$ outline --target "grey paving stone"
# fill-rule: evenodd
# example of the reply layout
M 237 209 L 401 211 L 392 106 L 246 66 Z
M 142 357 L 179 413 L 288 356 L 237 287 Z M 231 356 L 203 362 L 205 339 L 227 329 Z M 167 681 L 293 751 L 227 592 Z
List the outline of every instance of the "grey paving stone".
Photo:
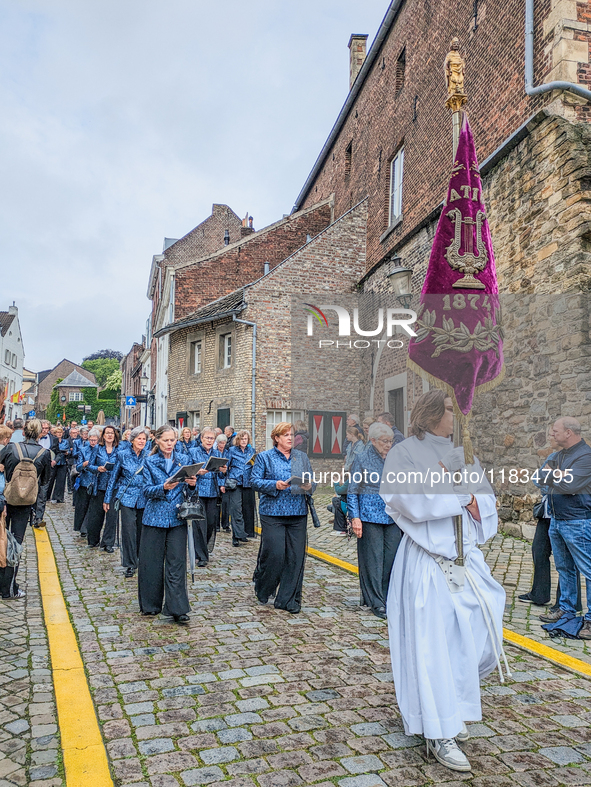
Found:
M 193 684 L 197 684 L 215 682 L 217 681 L 217 677 L 212 673 L 201 673 L 199 674 L 187 676 L 188 683 Z
M 4 726 L 8 732 L 15 734 L 20 734 L 28 731 L 30 727 L 29 722 L 25 719 L 19 719 Z
M 566 746 L 559 746 L 555 747 L 548 747 L 539 749 L 538 754 L 545 756 L 553 762 L 559 765 L 566 765 L 579 763 L 585 761 L 585 758 L 577 751 L 573 748 Z
M 471 738 L 477 738 L 490 737 L 498 734 L 495 732 L 486 725 L 482 723 L 467 723 L 466 726 Z
M 217 736 L 222 744 L 230 744 L 237 743 L 253 739 L 253 736 L 251 732 L 241 727 L 236 727 L 231 729 L 221 730 L 217 732 Z
M 250 699 L 244 700 L 240 700 L 235 703 L 238 708 L 241 712 L 248 712 L 260 710 L 269 708 L 269 702 L 263 698 L 259 697 L 255 697 Z
M 190 685 L 185 685 L 163 689 L 162 692 L 163 696 L 168 697 L 176 697 L 196 695 L 205 694 L 205 689 L 200 685 L 188 686 Z
M 336 690 L 332 689 L 323 689 L 321 690 L 315 690 L 307 692 L 305 696 L 312 702 L 322 702 L 327 700 L 340 698 L 341 696 Z
M 408 736 L 403 733 L 392 733 L 381 737 L 394 749 L 412 748 L 424 742 L 421 737 L 412 735 Z
M 584 721 L 576 715 L 567 714 L 565 715 L 554 715 L 550 717 L 555 721 L 565 727 L 570 728 L 588 726 L 588 722 Z
M 168 738 L 157 738 L 147 741 L 141 741 L 137 744 L 141 754 L 146 755 L 153 755 L 173 751 L 174 749 L 174 745 L 172 740 Z
M 245 725 L 262 723 L 264 721 L 259 714 L 252 712 L 243 712 L 245 713 L 233 714 L 224 717 L 224 720 L 229 727 L 236 727 Z
M 201 733 L 214 732 L 223 729 L 227 727 L 226 723 L 220 718 L 212 718 L 210 719 L 202 719 L 191 724 L 191 730 L 196 733 Z
M 354 777 L 349 777 L 338 780 L 337 784 L 341 787 L 387 787 L 385 782 L 376 774 L 368 774 Z
M 516 694 L 516 691 L 507 686 L 492 686 L 485 689 L 486 692 L 490 694 L 499 696 L 512 695 Z
M 155 724 L 155 715 L 148 713 L 130 717 L 130 721 L 133 726 L 137 727 L 146 726 L 150 726 Z
M 214 766 L 212 767 L 208 767 L 183 771 L 180 775 L 184 783 L 188 787 L 194 787 L 198 785 L 202 785 L 209 784 L 216 781 L 220 781 L 224 779 L 224 773 L 219 767 Z
M 279 669 L 274 665 L 261 665 L 250 667 L 245 669 L 246 674 L 249 676 L 257 676 L 271 674 L 275 674 L 279 673 Z
M 369 772 L 382 770 L 386 767 L 377 756 L 371 754 L 362 756 L 343 758 L 340 762 L 341 765 L 347 769 L 350 773 L 359 774 L 369 773 Z
M 134 681 L 136 682 L 123 683 L 119 684 L 118 689 L 122 694 L 126 694 L 135 692 L 148 690 L 147 684 L 143 681 Z
M 37 767 L 33 767 L 29 769 L 29 776 L 31 780 L 37 780 L 48 779 L 52 778 L 57 775 L 58 771 L 56 765 L 44 765 Z
M 245 674 L 244 670 L 240 669 L 225 670 L 227 671 L 218 672 L 218 678 L 222 681 L 230 680 L 239 678 L 244 676 Z
M 240 755 L 237 749 L 231 746 L 203 750 L 199 752 L 199 757 L 208 765 L 218 764 L 230 762 L 234 760 L 239 759 Z
M 351 726 L 351 730 L 358 736 L 386 735 L 388 731 L 383 725 L 378 722 L 372 723 L 364 723 L 353 725 Z
M 535 675 L 530 672 L 526 671 L 517 671 L 512 673 L 511 680 L 518 682 L 527 682 L 535 680 Z
M 126 714 L 131 716 L 145 713 L 149 713 L 153 712 L 154 708 L 154 702 L 143 702 L 141 703 L 133 703 L 126 705 L 124 705 L 123 709 Z

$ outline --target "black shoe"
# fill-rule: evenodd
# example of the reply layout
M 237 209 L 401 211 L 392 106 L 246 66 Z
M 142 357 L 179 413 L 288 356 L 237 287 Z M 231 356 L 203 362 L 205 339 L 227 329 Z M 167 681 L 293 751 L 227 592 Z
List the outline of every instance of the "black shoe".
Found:
M 235 547 L 240 547 L 242 542 L 238 539 L 233 539 L 232 541 L 232 545 Z
M 184 623 L 189 621 L 189 616 L 186 614 L 180 614 L 182 615 L 173 616 L 174 620 L 179 623 Z
M 248 538 L 246 537 L 244 538 L 240 538 L 237 540 L 243 543 L 248 543 Z
M 518 596 L 518 600 L 524 603 L 531 603 L 537 606 L 544 606 L 549 603 L 549 599 L 541 602 L 536 601 L 532 596 L 530 592 L 525 594 Z
M 198 561 L 197 566 L 200 567 L 205 567 L 208 565 L 208 561 L 206 561 L 200 560 L 202 561 Z
M 260 597 L 257 596 L 258 603 L 262 605 L 266 605 L 268 603 L 268 599 L 264 599 Z
M 221 529 L 225 532 L 230 532 L 230 527 L 224 527 Z
M 374 609 L 371 610 L 374 615 L 381 619 L 387 619 L 386 609 L 385 607 L 382 607 Z
M 87 536 L 87 534 L 85 533 L 81 533 L 83 532 L 79 531 L 79 536 L 82 538 L 86 538 Z
M 100 545 L 96 544 L 88 544 L 88 548 L 90 549 L 94 549 L 98 547 Z
M 104 546 L 102 547 L 104 551 L 110 554 L 114 553 L 114 547 L 110 546 Z
M 144 616 L 156 616 L 161 613 L 157 612 L 142 612 L 140 613 Z
M 287 611 L 291 614 L 299 614 L 301 610 L 301 608 L 299 607 L 297 608 L 291 609 L 287 609 Z
M 135 573 L 135 569 L 129 567 L 126 569 L 125 576 L 127 578 L 131 578 L 133 577 Z

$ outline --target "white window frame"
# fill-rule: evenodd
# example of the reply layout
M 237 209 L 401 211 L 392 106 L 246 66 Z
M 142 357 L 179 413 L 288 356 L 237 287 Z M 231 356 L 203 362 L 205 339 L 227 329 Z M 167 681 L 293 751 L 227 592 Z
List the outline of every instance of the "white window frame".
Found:
M 79 402 L 83 401 L 83 393 L 81 392 L 69 392 L 69 396 L 68 398 L 69 402 Z
M 404 147 L 401 147 L 390 163 L 389 212 L 389 223 L 390 225 L 402 216 L 402 197 L 404 170 Z
M 266 450 L 273 448 L 273 442 L 271 438 L 271 433 L 274 427 L 279 423 L 285 421 L 293 424 L 298 420 L 305 421 L 305 412 L 302 410 L 267 410 L 266 419 Z
M 222 343 L 222 368 L 226 369 L 231 367 L 232 363 L 232 333 L 221 334 L 220 339 Z
M 203 342 L 200 338 L 191 342 L 191 353 L 193 357 L 193 365 L 192 374 L 199 374 L 202 372 L 203 356 Z

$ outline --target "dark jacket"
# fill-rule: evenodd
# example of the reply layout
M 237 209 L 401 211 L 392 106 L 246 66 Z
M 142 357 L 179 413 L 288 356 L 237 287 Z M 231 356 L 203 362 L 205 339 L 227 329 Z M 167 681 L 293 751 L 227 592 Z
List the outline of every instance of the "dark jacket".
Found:
M 551 517 L 560 521 L 585 520 L 591 520 L 591 448 L 583 439 L 570 448 L 561 450 L 547 460 L 545 467 L 564 470 L 571 469 L 572 480 L 555 481 L 552 473 L 548 473 L 547 478 L 543 468 L 540 470 L 541 482 L 545 484 L 549 492 L 548 507 Z
M 390 516 L 386 513 L 385 504 L 379 493 L 382 473 L 385 461 L 370 441 L 365 449 L 358 455 L 354 459 L 350 469 L 352 479 L 349 485 L 347 496 L 347 507 L 350 518 L 359 518 L 363 521 L 379 524 L 389 525 L 395 523 Z
M 143 489 L 144 480 L 142 467 L 148 458 L 148 452 L 145 447 L 138 456 L 132 447 L 127 447 L 127 440 L 119 444 L 115 467 L 109 474 L 109 479 L 103 503 L 112 504 L 114 496 L 119 498 L 121 505 L 130 508 L 144 509 L 145 504 Z
M 244 450 L 239 446 L 231 446 L 228 452 L 229 461 L 227 474 L 227 478 L 235 479 L 239 485 L 245 488 L 250 488 L 250 478 L 252 470 L 252 465 L 250 462 L 255 454 L 254 448 L 249 443 Z
M 173 451 L 172 457 L 173 461 L 170 471 L 166 470 L 166 461 L 163 455 L 159 452 L 148 457 L 144 470 L 144 484 L 143 491 L 146 498 L 146 504 L 143 517 L 143 525 L 162 528 L 172 528 L 186 524 L 177 518 L 177 505 L 183 502 L 183 488 L 185 484 L 181 483 L 172 490 L 164 490 L 164 484 L 181 466 L 192 464 L 190 456 Z
M 307 430 L 300 431 L 296 431 L 294 435 L 294 440 L 293 447 L 297 450 L 307 453 L 308 452 L 309 434 Z
M 15 444 L 10 443 L 0 451 L 0 464 L 3 464 L 5 468 L 5 475 L 7 484 L 11 480 L 14 470 L 20 461 Z M 45 484 L 49 481 L 51 469 L 51 456 L 49 451 L 45 450 L 42 455 L 35 463 L 38 475 L 38 481 L 40 486 Z M 33 459 L 42 451 L 41 447 L 34 440 L 27 440 L 18 444 L 20 446 L 24 456 Z
M 108 454 L 105 446 L 97 445 L 91 455 L 88 467 L 88 471 L 94 474 L 98 481 L 95 488 L 95 494 L 97 490 L 106 490 L 108 485 L 111 474 L 115 468 L 111 471 L 107 471 L 99 473 L 98 468 L 109 462 L 116 463 L 118 454 L 118 447 L 114 447 L 110 455 Z
M 77 461 L 76 468 L 79 474 L 80 483 L 79 487 L 89 487 L 94 485 L 95 477 L 88 469 L 88 465 L 83 467 L 84 462 L 88 461 L 90 465 L 91 458 L 95 448 L 91 447 L 89 442 L 87 441 L 82 444 L 77 454 Z
M 292 450 L 289 459 L 275 447 L 256 455 L 255 462 L 251 475 L 251 487 L 260 493 L 259 512 L 264 515 L 273 516 L 302 516 L 307 514 L 307 507 L 304 493 L 296 483 L 284 490 L 277 490 L 276 481 L 287 481 L 293 476 L 302 478 L 304 473 L 308 474 L 305 481 L 312 479 L 312 469 L 307 455 L 300 451 Z M 317 485 L 313 483 L 311 493 L 312 495 Z

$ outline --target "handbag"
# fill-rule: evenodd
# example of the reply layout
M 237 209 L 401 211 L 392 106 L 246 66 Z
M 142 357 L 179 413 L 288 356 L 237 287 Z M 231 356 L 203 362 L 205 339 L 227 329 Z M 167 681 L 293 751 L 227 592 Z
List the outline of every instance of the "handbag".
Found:
M 545 502 L 543 497 L 539 502 L 534 505 L 533 510 L 533 518 L 538 519 L 546 518 L 545 507 Z
M 321 524 L 318 516 L 316 511 L 313 499 L 311 495 L 306 494 L 305 497 L 307 506 L 312 519 L 313 524 L 314 528 L 320 528 Z
M 205 519 L 205 511 L 203 503 L 195 493 L 189 493 L 183 490 L 184 499 L 182 503 L 177 504 L 177 518 L 182 521 Z
M 227 478 L 224 482 L 224 486 L 226 490 L 228 490 L 232 491 L 236 489 L 238 485 L 238 483 L 237 479 L 231 478 Z

